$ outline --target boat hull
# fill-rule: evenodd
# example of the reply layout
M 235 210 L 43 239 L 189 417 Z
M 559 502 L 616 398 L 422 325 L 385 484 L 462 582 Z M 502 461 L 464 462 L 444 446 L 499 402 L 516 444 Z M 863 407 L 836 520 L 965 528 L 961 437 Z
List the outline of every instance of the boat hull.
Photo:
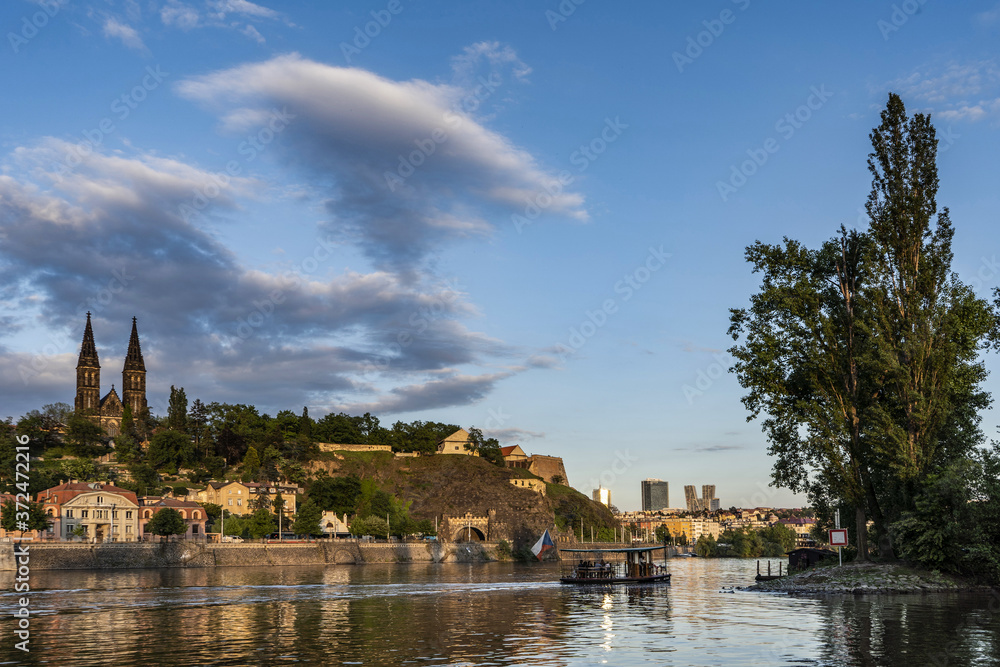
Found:
M 596 585 L 617 584 L 654 583 L 669 583 L 671 578 L 671 573 L 642 577 L 593 578 L 587 578 L 565 577 L 560 578 L 560 582 L 564 584 Z

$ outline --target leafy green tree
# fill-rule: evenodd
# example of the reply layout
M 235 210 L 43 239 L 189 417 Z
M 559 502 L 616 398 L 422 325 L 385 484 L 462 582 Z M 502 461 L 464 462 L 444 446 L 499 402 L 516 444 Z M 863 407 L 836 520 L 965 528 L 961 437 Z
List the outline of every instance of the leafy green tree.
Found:
M 695 546 L 695 552 L 698 556 L 705 557 L 713 557 L 716 555 L 717 547 L 717 541 L 712 535 L 701 535 L 698 539 Z
M 213 454 L 211 447 L 213 443 L 208 427 L 208 409 L 200 399 L 195 399 L 191 405 L 187 421 L 188 432 L 194 440 L 194 444 L 196 449 L 203 458 L 207 458 Z
M 91 456 L 95 454 L 104 434 L 100 426 L 96 424 L 88 417 L 79 413 L 74 413 L 68 420 L 65 439 L 71 450 L 76 456 Z
M 279 466 L 281 463 L 280 453 L 276 447 L 269 445 L 260 457 L 259 480 L 262 482 L 276 483 L 279 478 Z
M 245 529 L 252 539 L 260 539 L 271 533 L 276 532 L 277 528 L 277 524 L 275 518 L 267 508 L 259 508 L 250 517 Z
M 51 522 L 42 505 L 32 501 L 26 503 L 27 510 L 19 510 L 28 514 L 23 526 L 18 525 L 17 515 L 18 511 L 15 501 L 7 500 L 0 509 L 0 527 L 9 532 L 38 530 L 44 531 L 49 529 Z
M 136 487 L 136 491 L 138 495 L 150 495 L 157 489 L 160 479 L 158 473 L 152 466 L 147 463 L 133 463 L 128 468 L 133 483 Z
M 765 553 L 768 549 L 768 545 L 775 545 L 769 550 L 776 553 L 766 553 L 763 555 L 771 555 L 780 556 L 795 548 L 797 537 L 796 532 L 779 522 L 774 525 L 762 528 L 757 531 L 760 535 L 765 547 Z
M 503 457 L 499 443 L 495 438 L 485 438 L 480 429 L 473 427 L 469 429 L 471 449 L 478 452 L 480 457 L 500 467 L 505 467 L 506 464 Z
M 355 513 L 361 491 L 361 480 L 354 474 L 337 477 L 330 477 L 324 474 L 315 479 L 308 487 L 308 498 L 312 500 L 324 511 L 332 511 L 340 515 Z
M 187 530 L 187 524 L 176 509 L 168 507 L 158 510 L 145 526 L 145 531 L 161 537 L 167 536 L 169 541 L 169 536 L 185 534 Z
M 220 505 L 212 503 L 201 503 L 205 511 L 207 520 L 206 525 L 212 529 L 205 528 L 207 532 L 218 532 L 219 525 L 217 525 L 221 517 L 222 512 L 222 508 Z
M 174 469 L 194 463 L 196 459 L 196 451 L 190 437 L 184 431 L 164 430 L 154 435 L 147 452 L 147 458 L 150 464 L 157 469 Z
M 83 482 L 90 482 L 97 481 L 99 474 L 98 468 L 93 460 L 84 458 L 65 460 L 61 464 L 62 472 L 70 479 L 77 480 Z
M 362 518 L 355 517 L 350 523 L 349 529 L 352 535 L 359 536 L 370 535 L 376 537 L 388 536 L 389 526 L 384 517 L 374 516 Z
M 251 446 L 247 450 L 246 455 L 243 461 L 243 470 L 242 481 L 247 482 L 256 481 L 259 475 L 261 464 L 257 449 Z
M 140 458 L 142 453 L 141 449 L 137 442 L 137 433 L 131 405 L 127 404 L 123 408 L 123 415 L 119 435 L 114 440 L 116 457 L 118 461 L 127 464 Z
M 656 528 L 655 533 L 655 538 L 656 542 L 663 544 L 670 543 L 671 539 L 671 535 L 668 527 L 664 525 L 661 525 Z
M 317 422 L 312 430 L 313 436 L 323 442 L 342 444 L 365 444 L 365 437 L 360 428 L 359 419 L 343 413 L 334 414 L 332 413 L 325 416 Z
M 323 533 L 320 523 L 324 511 L 312 500 L 308 500 L 300 506 L 296 519 L 292 525 L 292 529 L 295 533 L 300 535 L 321 536 Z
M 176 431 L 186 431 L 188 427 L 188 402 L 184 388 L 177 389 L 171 384 L 168 406 L 167 427 Z

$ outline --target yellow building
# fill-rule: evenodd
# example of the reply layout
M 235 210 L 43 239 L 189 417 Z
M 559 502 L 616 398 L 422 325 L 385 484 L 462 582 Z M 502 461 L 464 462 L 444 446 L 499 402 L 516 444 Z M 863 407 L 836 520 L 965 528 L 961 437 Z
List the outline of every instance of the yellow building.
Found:
M 479 452 L 471 447 L 471 442 L 469 433 L 464 429 L 460 429 L 438 442 L 437 449 L 437 454 L 456 454 L 469 455 L 479 457 Z

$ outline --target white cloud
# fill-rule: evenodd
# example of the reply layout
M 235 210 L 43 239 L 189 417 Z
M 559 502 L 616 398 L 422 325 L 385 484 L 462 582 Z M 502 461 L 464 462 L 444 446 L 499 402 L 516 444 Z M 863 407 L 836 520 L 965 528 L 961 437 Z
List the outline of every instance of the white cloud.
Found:
M 115 17 L 109 17 L 105 19 L 103 27 L 103 33 L 105 37 L 112 37 L 120 39 L 126 47 L 145 53 L 148 51 L 137 31 L 129 25 L 121 23 Z
M 264 44 L 266 40 L 257 30 L 253 25 L 247 24 L 241 32 L 245 35 L 254 40 L 260 44 Z

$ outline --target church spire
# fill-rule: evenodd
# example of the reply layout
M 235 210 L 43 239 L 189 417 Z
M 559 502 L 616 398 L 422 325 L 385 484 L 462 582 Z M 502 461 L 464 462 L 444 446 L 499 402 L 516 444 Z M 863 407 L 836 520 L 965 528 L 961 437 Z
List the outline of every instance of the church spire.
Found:
M 77 367 L 76 392 L 74 407 L 77 412 L 91 412 L 99 410 L 100 396 L 100 368 L 91 321 L 90 312 L 88 312 L 86 324 Z
M 140 343 L 137 331 L 137 319 L 133 316 L 132 330 L 127 354 L 123 370 L 145 371 L 144 363 L 141 351 Z
M 137 330 L 137 320 L 133 316 L 132 330 L 127 354 L 125 360 L 123 370 L 122 394 L 121 399 L 123 404 L 130 406 L 133 414 L 137 417 L 143 414 L 147 407 L 145 375 L 146 373 Z
M 100 368 L 91 322 L 91 314 L 88 310 L 85 329 L 78 363 L 78 367 L 83 366 L 93 368 Z

